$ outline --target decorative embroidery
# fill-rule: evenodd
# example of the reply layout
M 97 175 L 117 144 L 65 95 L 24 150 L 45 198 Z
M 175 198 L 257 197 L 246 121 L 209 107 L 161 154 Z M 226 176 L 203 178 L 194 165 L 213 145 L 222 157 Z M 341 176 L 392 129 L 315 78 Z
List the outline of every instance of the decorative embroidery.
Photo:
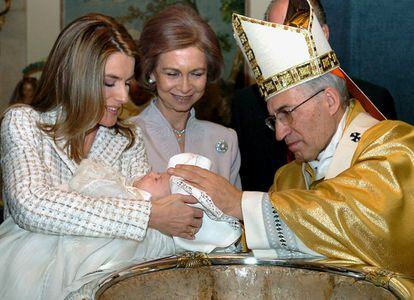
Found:
M 361 137 L 361 134 L 358 132 L 354 132 L 350 134 L 351 140 L 356 143 L 360 141 Z
M 225 214 L 215 205 L 210 196 L 208 196 L 205 192 L 193 187 L 185 182 L 180 178 L 172 175 L 171 180 L 173 184 L 187 193 L 195 197 L 201 205 L 203 209 L 207 216 L 213 220 L 226 222 L 230 224 L 234 230 L 240 230 L 241 226 L 239 221 L 235 218 Z
M 286 240 L 283 233 L 282 226 L 279 216 L 276 211 L 276 210 L 273 209 L 273 215 L 276 228 L 279 239 L 280 244 L 284 247 L 288 247 L 287 246 Z
M 311 26 L 308 30 L 257 20 L 235 14 L 233 14 L 232 22 L 235 33 L 239 38 L 241 44 L 254 75 L 259 88 L 260 94 L 266 99 L 271 95 L 288 87 L 296 85 L 305 80 L 313 78 L 325 73 L 339 66 L 339 62 L 334 51 L 330 51 L 317 57 L 315 42 L 311 33 Z M 294 32 L 303 32 L 311 59 L 304 63 L 290 68 L 284 71 L 264 79 L 262 71 L 257 61 L 241 22 L 243 21 L 249 22 Z M 311 24 L 314 22 L 312 13 L 310 19 Z
M 276 253 L 277 257 L 290 258 L 298 258 L 309 257 L 310 255 L 304 252 L 299 246 L 296 241 L 294 233 L 287 227 L 279 217 L 277 211 L 274 209 L 269 200 L 268 195 L 265 195 L 262 202 L 263 215 L 265 224 L 266 232 L 270 246 Z

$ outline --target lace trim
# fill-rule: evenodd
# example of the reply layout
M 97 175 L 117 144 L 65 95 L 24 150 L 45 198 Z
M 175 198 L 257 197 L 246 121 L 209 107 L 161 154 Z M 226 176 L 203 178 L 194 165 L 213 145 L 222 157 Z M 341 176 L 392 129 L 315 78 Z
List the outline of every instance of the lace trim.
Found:
M 207 214 L 207 216 L 214 220 L 219 221 L 223 221 L 228 223 L 232 226 L 234 230 L 240 230 L 241 226 L 239 220 L 231 216 L 225 214 L 215 205 L 210 196 L 208 196 L 205 192 L 198 189 L 192 186 L 185 182 L 179 177 L 172 176 L 170 179 L 170 182 L 182 190 L 190 195 L 194 196 L 202 206 L 202 210 Z
M 265 222 L 266 232 L 270 247 L 276 251 L 278 257 L 290 258 L 294 258 L 305 257 L 309 256 L 301 251 L 296 241 L 295 236 L 293 232 L 280 218 L 277 212 L 273 207 L 266 193 L 262 201 L 263 215 Z

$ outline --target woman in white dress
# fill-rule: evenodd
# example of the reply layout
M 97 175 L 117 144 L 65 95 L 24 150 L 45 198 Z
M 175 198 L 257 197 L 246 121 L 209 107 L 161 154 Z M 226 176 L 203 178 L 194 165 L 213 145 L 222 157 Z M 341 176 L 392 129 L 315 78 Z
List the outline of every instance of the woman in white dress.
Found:
M 211 122 L 199 120 L 195 117 L 194 104 L 201 99 L 205 92 L 207 84 L 217 80 L 220 76 L 223 64 L 223 59 L 216 36 L 208 24 L 189 6 L 181 5 L 172 5 L 157 14 L 146 22 L 140 36 L 138 45 L 142 58 L 138 65 L 140 69 L 138 81 L 139 85 L 155 94 L 154 98 L 146 109 L 133 119 L 142 129 L 149 162 L 154 171 L 161 172 L 166 169 L 169 159 L 174 155 L 185 152 L 189 152 L 202 155 L 212 160 L 211 171 L 219 174 L 227 179 L 234 185 L 240 189 L 241 185 L 239 174 L 240 162 L 240 156 L 236 134 L 234 130 Z
M 0 227 L 0 299 L 61 299 L 97 274 L 103 274 L 119 264 L 141 257 L 143 252 L 148 257 L 157 257 L 174 253 L 174 247 L 165 243 L 171 240 L 166 234 L 192 239 L 201 224 L 202 211 L 187 205 L 197 203 L 193 197 L 176 194 L 165 197 L 155 202 L 128 197 L 90 197 L 69 190 L 67 185 L 82 159 L 90 158 L 109 167 L 122 174 L 125 181 L 133 189 L 134 179 L 147 173 L 149 167 L 140 130 L 120 120 L 117 115 L 128 99 L 129 86 L 135 75 L 134 69 L 138 59 L 135 43 L 124 27 L 109 17 L 97 14 L 89 14 L 74 21 L 62 31 L 49 55 L 31 106 L 23 105 L 11 107 L 5 114 L 1 126 L 1 163 L 3 178 L 3 194 L 5 201 L 5 221 Z M 157 237 L 147 245 L 141 242 L 148 234 L 150 226 Z

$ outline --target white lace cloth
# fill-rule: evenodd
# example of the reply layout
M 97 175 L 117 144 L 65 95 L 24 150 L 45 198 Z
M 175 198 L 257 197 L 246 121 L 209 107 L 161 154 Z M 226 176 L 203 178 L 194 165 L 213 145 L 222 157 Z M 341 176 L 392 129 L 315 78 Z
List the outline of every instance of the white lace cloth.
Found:
M 209 196 L 204 192 L 184 182 L 182 178 L 171 176 L 170 181 L 171 192 L 174 193 L 188 194 L 193 196 L 200 202 L 194 206 L 201 208 L 204 213 L 202 226 L 195 236 L 195 240 L 189 240 L 178 237 L 174 237 L 174 241 L 177 248 L 181 248 L 185 250 L 209 253 L 213 251 L 220 251 L 232 246 L 241 237 L 241 226 L 239 222 L 236 218 L 226 215 L 217 207 Z M 173 167 L 178 164 L 185 164 L 198 166 L 209 170 L 211 166 L 211 162 L 208 158 L 192 153 L 182 153 L 171 157 L 168 167 Z
M 105 197 L 130 198 L 140 200 L 150 200 L 151 196 L 148 192 L 128 185 L 124 177 L 113 169 L 109 167 L 89 159 L 83 159 L 73 177 L 68 183 L 69 189 L 91 197 Z

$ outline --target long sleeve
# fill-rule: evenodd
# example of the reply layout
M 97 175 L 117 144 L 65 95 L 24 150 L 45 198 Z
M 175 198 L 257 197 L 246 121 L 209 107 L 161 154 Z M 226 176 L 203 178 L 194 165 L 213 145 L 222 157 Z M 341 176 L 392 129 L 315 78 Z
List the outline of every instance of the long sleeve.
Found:
M 300 167 L 292 163 L 278 172 L 275 178 L 275 184 L 269 193 L 273 205 L 281 218 L 300 238 L 310 248 L 328 257 L 381 267 L 393 271 L 414 275 L 414 261 L 412 253 L 414 246 L 414 221 L 413 217 L 414 205 L 413 187 L 414 177 L 414 132 L 411 126 L 402 122 L 384 121 L 370 129 L 362 136 L 351 163 L 351 167 L 332 179 L 324 180 L 316 184 L 308 191 L 298 186 L 301 175 Z
M 242 198 L 242 209 L 244 220 L 246 239 L 247 244 L 249 249 L 251 249 L 256 257 L 279 258 L 277 257 L 290 258 L 294 258 L 314 256 L 321 256 L 304 245 L 303 243 L 287 225 L 280 219 L 278 214 L 270 202 L 267 194 L 262 192 L 244 192 Z
M 47 137 L 37 128 L 36 124 L 39 120 L 39 114 L 30 108 L 22 107 L 7 112 L 2 122 L 1 131 L 1 161 L 4 185 L 3 189 L 7 207 L 14 221 L 19 227 L 31 231 L 43 233 L 63 235 L 78 235 L 96 237 L 115 237 L 125 239 L 141 240 L 144 236 L 147 228 L 151 206 L 150 201 L 139 201 L 131 199 L 105 198 L 106 197 L 94 198 L 84 196 L 78 193 L 65 191 L 61 186 L 67 183 L 72 174 L 67 160 L 62 160 L 61 155 L 51 147 Z M 123 168 L 131 169 L 141 164 L 141 171 L 148 171 L 143 143 L 141 137 L 137 137 L 138 142 L 124 154 L 117 156 L 117 163 Z
M 241 180 L 239 173 L 241 164 L 241 160 L 240 151 L 238 145 L 238 140 L 237 135 L 235 131 L 231 129 L 229 129 L 231 132 L 232 140 L 231 144 L 232 144 L 231 154 L 232 160 L 230 170 L 230 175 L 229 182 L 239 189 L 243 188 L 242 187 Z

